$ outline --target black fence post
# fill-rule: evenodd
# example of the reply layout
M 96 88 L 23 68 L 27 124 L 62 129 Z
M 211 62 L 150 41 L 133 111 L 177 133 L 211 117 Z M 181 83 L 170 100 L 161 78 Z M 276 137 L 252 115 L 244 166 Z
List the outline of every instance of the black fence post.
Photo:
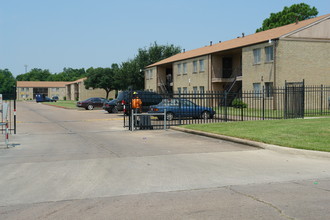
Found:
M 323 112 L 323 85 L 321 85 L 320 92 L 320 113 L 322 116 Z
M 262 102 L 262 119 L 265 120 L 265 89 L 263 85 L 263 89 Z
M 305 112 L 305 79 L 303 79 L 302 86 L 302 95 L 301 93 L 302 97 L 302 105 L 301 103 L 302 107 L 301 105 L 302 115 L 301 113 L 302 118 L 304 118 Z
M 227 112 L 227 91 L 225 91 L 224 94 L 225 95 L 224 100 L 225 109 L 224 110 L 225 118 L 225 122 L 229 121 L 228 120 L 227 115 L 228 117 Z

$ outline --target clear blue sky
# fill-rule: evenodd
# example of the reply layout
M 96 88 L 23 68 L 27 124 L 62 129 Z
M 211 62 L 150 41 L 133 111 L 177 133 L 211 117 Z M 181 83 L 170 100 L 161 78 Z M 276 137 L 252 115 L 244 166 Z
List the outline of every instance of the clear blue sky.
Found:
M 330 13 L 330 0 L 314 0 L 306 1 L 284 0 L 269 1 L 261 0 L 236 0 L 230 1 L 212 0 L 79 0 L 0 0 L 0 69 L 8 69 L 15 75 L 25 73 L 25 64 L 28 70 L 34 68 L 49 69 L 51 73 L 57 73 L 62 71 L 64 67 L 78 68 L 101 67 L 108 67 L 113 63 L 121 63 L 135 56 L 139 48 L 148 47 L 153 42 L 160 44 L 173 44 L 189 50 L 205 46 L 211 41 L 216 42 L 235 38 L 243 32 L 247 35 L 253 33 L 271 13 L 281 11 L 283 7 L 302 2 L 316 7 L 321 15 Z

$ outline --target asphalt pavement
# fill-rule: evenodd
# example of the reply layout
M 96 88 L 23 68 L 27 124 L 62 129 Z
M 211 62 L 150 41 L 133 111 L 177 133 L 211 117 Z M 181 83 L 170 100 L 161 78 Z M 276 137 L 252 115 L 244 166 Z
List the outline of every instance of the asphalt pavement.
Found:
M 142 130 L 131 132 L 123 127 L 122 114 L 109 114 L 102 110 L 70 110 L 29 102 L 18 102 L 18 134 L 10 137 L 11 143 L 16 143 L 15 147 L 0 150 L 0 219 L 307 219 L 330 219 L 330 162 L 329 158 L 297 153 L 257 148 L 252 146 L 173 130 Z

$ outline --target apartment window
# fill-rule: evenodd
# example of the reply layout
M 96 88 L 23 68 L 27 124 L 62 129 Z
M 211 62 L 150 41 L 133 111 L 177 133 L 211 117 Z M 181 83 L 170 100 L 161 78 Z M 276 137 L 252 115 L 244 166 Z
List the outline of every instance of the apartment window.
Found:
M 273 61 L 274 57 L 273 50 L 273 46 L 268 46 L 270 47 L 265 47 L 266 58 L 266 62 L 270 62 Z
M 273 97 L 273 82 L 265 82 L 265 97 Z
M 204 93 L 204 86 L 200 86 L 200 93 Z
M 183 87 L 183 93 L 188 93 L 187 87 Z
M 149 79 L 152 79 L 153 77 L 153 69 L 150 69 L 149 72 Z
M 146 70 L 145 72 L 145 76 L 146 80 L 149 80 L 149 70 Z
M 253 83 L 254 98 L 255 97 L 260 97 L 261 95 L 261 84 L 259 83 Z
M 199 62 L 200 72 L 204 72 L 205 70 L 204 64 L 204 60 L 199 60 Z
M 179 87 L 177 88 L 179 95 L 181 92 L 181 87 Z
M 197 73 L 197 61 L 193 61 L 193 73 Z
M 254 60 L 254 64 L 259 64 L 261 61 L 261 49 L 254 49 L 253 52 Z
M 28 92 L 29 92 L 29 88 L 25 88 L 25 91 Z
M 182 71 L 182 64 L 177 64 L 178 71 L 178 75 L 181 75 Z
M 187 74 L 187 63 L 183 63 L 183 74 Z
M 193 93 L 196 94 L 198 89 L 198 87 L 193 87 Z

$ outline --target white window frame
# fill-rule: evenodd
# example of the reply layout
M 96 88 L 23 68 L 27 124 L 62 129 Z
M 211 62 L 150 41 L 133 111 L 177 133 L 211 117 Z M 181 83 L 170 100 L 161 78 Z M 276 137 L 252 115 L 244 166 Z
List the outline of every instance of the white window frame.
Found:
M 187 87 L 183 87 L 183 93 L 186 94 L 188 93 L 188 88 Z
M 178 64 L 177 65 L 178 71 L 177 75 L 181 75 L 182 71 L 182 64 L 180 63 Z
M 258 48 L 253 50 L 254 64 L 260 64 L 261 62 L 261 50 L 262 49 Z
M 205 91 L 205 90 L 204 86 L 200 86 L 200 93 L 204 93 Z
M 197 61 L 195 61 L 197 60 L 193 61 L 193 73 L 197 73 Z
M 261 83 L 253 83 L 253 91 L 254 97 L 259 98 L 261 97 Z
M 185 76 L 188 72 L 187 71 L 187 63 L 183 63 L 183 73 Z
M 266 48 L 265 46 L 266 61 L 267 62 L 273 62 L 274 58 L 273 46 L 267 46 Z
M 149 72 L 149 79 L 153 79 L 153 69 L 150 69 Z
M 199 64 L 200 72 L 204 72 L 205 70 L 204 59 L 200 59 L 202 60 L 199 60 Z

